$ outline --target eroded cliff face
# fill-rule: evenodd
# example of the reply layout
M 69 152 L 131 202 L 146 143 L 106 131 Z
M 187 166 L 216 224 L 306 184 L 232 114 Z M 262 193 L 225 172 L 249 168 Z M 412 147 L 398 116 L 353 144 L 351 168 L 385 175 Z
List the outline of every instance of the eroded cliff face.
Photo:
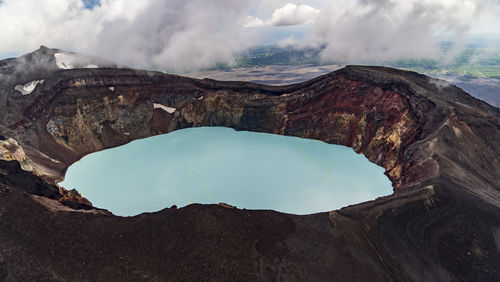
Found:
M 229 280 L 239 278 L 246 280 L 374 280 L 494 280 L 500 278 L 500 248 L 497 244 L 500 227 L 500 110 L 473 98 L 456 87 L 415 73 L 380 67 L 351 66 L 300 84 L 274 87 L 241 82 L 225 82 L 193 79 L 159 73 L 115 68 L 58 70 L 51 64 L 21 75 L 23 83 L 32 80 L 42 81 L 29 96 L 16 92 L 12 76 L 2 86 L 0 133 L 3 137 L 0 159 L 20 161 L 21 167 L 4 171 L 0 182 L 4 190 L 0 196 L 0 238 L 9 249 L 0 253 L 0 276 L 8 279 L 42 277 L 76 280 L 198 279 Z M 173 208 L 132 218 L 118 218 L 95 209 L 76 192 L 68 192 L 53 183 L 63 177 L 67 167 L 86 154 L 124 144 L 133 140 L 170 132 L 178 129 L 198 126 L 225 126 L 237 129 L 311 138 L 351 147 L 385 169 L 394 186 L 394 195 L 335 211 L 308 216 L 296 216 L 267 211 L 249 211 L 216 206 L 195 205 L 180 209 Z M 69 250 L 60 246 L 65 242 L 72 242 L 71 271 L 52 267 L 71 254 Z M 35 58 L 51 56 L 57 51 L 42 48 L 30 56 Z M 19 175 L 27 174 L 41 184 L 32 189 Z M 88 271 L 108 263 L 113 266 L 99 272 Z M 15 248 L 23 250 L 22 259 L 14 260 Z M 31 268 L 24 263 L 36 258 L 42 259 Z M 44 245 L 35 240 L 35 236 L 51 243 Z M 14 234 L 20 230 L 26 234 L 18 238 Z M 65 239 L 52 235 L 61 232 Z M 62 212 L 75 209 L 73 213 Z
M 384 79 L 408 79 L 407 83 L 367 81 L 364 72 L 369 68 L 361 67 L 350 67 L 302 84 L 282 87 L 264 87 L 245 83 L 199 80 L 148 72 L 122 69 L 74 70 L 54 73 L 44 78 L 45 82 L 42 89 L 32 97 L 15 97 L 23 107 L 18 110 L 24 114 L 13 123 L 8 125 L 10 136 L 23 142 L 32 158 L 38 159 L 37 164 L 46 167 L 46 174 L 57 179 L 63 176 L 65 169 L 72 163 L 88 153 L 124 144 L 132 140 L 169 132 L 186 127 L 205 126 L 226 126 L 238 129 L 296 136 L 321 140 L 329 143 L 346 145 L 365 155 L 372 161 L 384 167 L 396 190 L 418 185 L 432 171 L 436 172 L 435 155 L 415 156 L 426 152 L 409 148 L 417 141 L 424 141 L 427 147 L 434 147 L 436 142 L 427 138 L 429 134 L 445 127 L 459 133 L 451 135 L 451 144 L 478 136 L 466 123 L 461 122 L 455 111 L 457 107 L 476 115 L 474 119 L 488 119 L 491 113 L 484 113 L 482 109 L 466 109 L 467 105 L 446 103 L 439 95 L 445 92 L 462 92 L 455 87 L 441 89 L 424 82 L 429 89 L 425 89 L 406 77 L 424 79 L 417 74 L 399 73 L 386 73 L 388 69 L 374 68 L 370 70 Z M 481 136 L 471 144 L 478 144 L 485 155 L 497 154 Z M 488 167 L 490 158 L 478 158 L 469 155 L 469 163 L 484 161 L 479 167 Z M 490 169 L 488 178 L 495 179 L 498 173 Z M 426 162 L 426 165 L 412 165 L 412 162 Z M 484 123 L 496 131 L 494 124 Z

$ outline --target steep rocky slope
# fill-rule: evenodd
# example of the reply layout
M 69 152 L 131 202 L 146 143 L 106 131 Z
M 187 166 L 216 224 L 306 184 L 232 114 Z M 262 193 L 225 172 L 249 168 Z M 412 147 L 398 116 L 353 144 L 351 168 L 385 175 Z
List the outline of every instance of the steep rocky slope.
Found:
M 160 73 L 121 68 L 86 58 L 71 62 L 62 64 L 55 55 L 64 51 L 43 48 L 20 58 L 0 61 L 0 137 L 0 235 L 0 280 L 151 280 L 155 281 L 174 280 L 393 281 L 494 281 L 500 278 L 500 110 L 473 98 L 455 86 L 415 73 L 380 67 L 351 66 L 300 84 L 275 87 L 248 83 L 193 79 Z M 267 211 L 249 211 L 213 205 L 192 205 L 179 209 L 173 208 L 129 218 L 116 217 L 94 207 L 74 191 L 66 191 L 53 183 L 63 178 L 67 166 L 89 153 L 124 144 L 133 140 L 193 126 L 226 126 L 238 129 L 312 138 L 351 147 L 385 169 L 394 186 L 394 195 L 327 213 L 299 216 Z M 95 64 L 102 68 L 83 68 Z

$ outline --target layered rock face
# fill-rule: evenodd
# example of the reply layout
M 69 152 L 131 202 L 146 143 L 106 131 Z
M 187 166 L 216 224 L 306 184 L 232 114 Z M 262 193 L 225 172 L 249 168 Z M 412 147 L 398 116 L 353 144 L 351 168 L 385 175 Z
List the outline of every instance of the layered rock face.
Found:
M 0 72 L 2 81 L 0 131 L 2 145 L 0 177 L 0 279 L 98 280 L 218 280 L 353 281 L 416 281 L 499 280 L 500 274 L 500 110 L 473 98 L 455 86 L 415 73 L 380 67 L 351 66 L 300 84 L 273 87 L 241 82 L 225 82 L 193 79 L 153 72 L 114 68 L 61 69 L 61 63 L 52 58 L 59 50 L 43 48 L 22 58 L 0 61 Z M 192 205 L 181 209 L 173 208 L 129 218 L 120 218 L 94 208 L 75 191 L 68 192 L 54 184 L 63 177 L 68 166 L 87 154 L 139 139 L 184 128 L 199 126 L 225 126 L 237 129 L 311 138 L 351 147 L 385 169 L 394 186 L 394 195 L 328 213 L 298 216 L 268 211 L 250 211 L 211 205 Z M 24 86 L 40 80 L 28 95 Z M 21 84 L 23 92 L 15 90 Z

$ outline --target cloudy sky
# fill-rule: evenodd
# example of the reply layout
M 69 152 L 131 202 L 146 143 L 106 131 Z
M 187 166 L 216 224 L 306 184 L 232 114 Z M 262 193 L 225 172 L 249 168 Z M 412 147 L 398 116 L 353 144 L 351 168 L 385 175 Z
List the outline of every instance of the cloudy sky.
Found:
M 435 55 L 437 42 L 444 38 L 463 43 L 472 34 L 486 34 L 490 37 L 499 36 L 500 16 L 500 0 L 307 0 L 294 2 L 289 0 L 76 0 L 0 0 L 0 58 L 14 56 L 32 51 L 43 45 L 104 57 L 128 66 L 161 69 L 178 72 L 195 70 L 233 62 L 236 56 L 251 47 L 270 44 L 289 45 L 298 48 L 323 46 L 323 59 L 347 63 L 430 56 Z

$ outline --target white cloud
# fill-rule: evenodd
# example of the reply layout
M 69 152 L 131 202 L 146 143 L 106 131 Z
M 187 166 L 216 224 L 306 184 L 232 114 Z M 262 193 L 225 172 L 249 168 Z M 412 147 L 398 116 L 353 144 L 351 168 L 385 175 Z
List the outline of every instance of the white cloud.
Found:
M 320 11 L 307 5 L 298 5 L 289 3 L 284 6 L 275 10 L 272 15 L 270 22 L 271 25 L 277 26 L 296 25 L 313 23 L 315 19 L 318 15 Z
M 289 3 L 279 8 L 275 9 L 270 19 L 265 21 L 257 17 L 253 16 L 248 16 L 241 22 L 244 27 L 256 27 L 268 25 L 273 26 L 285 26 L 296 25 L 309 24 L 313 23 L 315 19 L 318 15 L 320 11 L 310 6 L 302 4 L 298 5 Z
M 265 25 L 264 21 L 261 19 L 257 17 L 253 16 L 247 16 L 246 18 L 239 22 L 242 25 L 247 28 L 252 27 L 257 27 Z
M 304 45 L 324 46 L 325 48 L 322 54 L 325 59 L 331 59 L 348 63 L 390 60 L 396 59 L 429 56 L 436 54 L 438 40 L 436 35 L 445 33 L 450 35 L 456 40 L 460 41 L 477 19 L 491 13 L 486 0 L 467 0 L 461 1 L 441 0 L 351 0 L 349 1 L 333 1 L 323 8 L 314 25 L 309 36 L 303 41 Z
M 3 41 L 0 45 L 0 54 L 31 52 L 40 45 L 68 49 L 103 57 L 130 66 L 147 68 L 151 67 L 173 71 L 183 71 L 214 66 L 219 63 L 230 63 L 236 53 L 246 48 L 252 41 L 252 33 L 236 23 L 253 1 L 243 0 L 214 0 L 210 1 L 198 0 L 101 0 L 101 5 L 86 10 L 81 0 L 4 0 L 0 5 L 0 37 Z
M 296 5 L 284 0 L 100 0 L 101 5 L 86 9 L 82 0 L 0 0 L 0 56 L 30 52 L 42 45 L 70 50 L 102 57 L 128 66 L 180 72 L 215 66 L 220 63 L 231 63 L 236 54 L 255 44 L 268 44 L 270 40 L 284 39 L 278 42 L 284 46 L 292 45 L 325 47 L 322 57 L 350 63 L 433 55 L 437 41 L 435 35 L 439 33 L 446 33 L 458 40 L 469 30 L 478 31 L 484 30 L 498 33 L 497 27 L 500 23 L 500 6 L 498 0 L 356 0 L 342 1 L 320 0 L 305 0 Z
M 283 48 L 297 45 L 298 44 L 298 40 L 293 36 L 289 36 L 277 42 L 276 46 Z

